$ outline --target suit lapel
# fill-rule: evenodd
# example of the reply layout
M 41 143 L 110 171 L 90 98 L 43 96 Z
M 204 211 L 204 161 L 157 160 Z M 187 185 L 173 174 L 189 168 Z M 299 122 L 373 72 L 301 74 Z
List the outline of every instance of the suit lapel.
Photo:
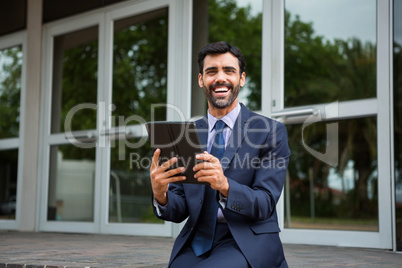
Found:
M 196 123 L 197 130 L 200 140 L 203 150 L 203 151 L 207 151 L 208 133 L 208 120 L 207 116 L 204 116 L 202 119 L 198 120 L 194 123 Z
M 208 120 L 206 115 L 202 119 L 198 120 L 195 122 L 200 141 L 203 151 L 207 151 L 208 133 Z M 189 185 L 185 187 L 187 187 L 192 189 L 191 193 L 194 200 L 198 200 L 204 198 L 205 190 L 205 186 L 207 185 Z M 201 206 L 195 206 L 198 211 L 194 214 L 197 215 L 195 220 L 198 221 L 198 217 L 201 210 Z
M 225 158 L 225 161 L 222 161 L 222 167 L 224 171 L 228 166 L 233 159 L 241 144 L 245 136 L 246 132 L 246 124 L 248 120 L 250 117 L 250 112 L 245 106 L 241 105 L 241 110 L 239 115 L 237 119 L 228 142 L 227 145 L 223 158 Z

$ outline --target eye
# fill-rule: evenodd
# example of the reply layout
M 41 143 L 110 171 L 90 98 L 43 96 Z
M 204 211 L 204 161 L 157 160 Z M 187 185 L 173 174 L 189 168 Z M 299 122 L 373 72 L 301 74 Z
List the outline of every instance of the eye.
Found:
M 231 73 L 229 74 L 235 73 L 236 70 L 232 68 L 226 68 L 225 71 L 227 73 Z

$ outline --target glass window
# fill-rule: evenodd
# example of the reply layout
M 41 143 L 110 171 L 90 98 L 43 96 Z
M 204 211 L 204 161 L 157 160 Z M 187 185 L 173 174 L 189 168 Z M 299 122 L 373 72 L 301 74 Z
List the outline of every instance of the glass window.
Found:
M 71 110 L 79 104 L 88 103 L 93 104 L 97 104 L 97 82 L 98 60 L 98 26 L 58 36 L 54 38 L 54 45 L 52 91 L 52 116 L 51 133 L 57 133 L 66 131 L 65 126 L 65 122 Z M 96 111 L 93 109 L 81 109 L 74 113 L 70 113 L 73 117 L 70 131 L 96 128 Z
M 142 223 L 164 223 L 154 216 L 151 202 L 152 190 L 151 190 L 149 169 L 151 164 L 153 152 L 148 141 L 143 145 L 141 139 L 131 139 L 125 140 L 117 140 L 111 151 L 110 189 L 109 194 L 109 222 Z
M 166 104 L 167 100 L 167 82 L 168 24 L 167 9 L 160 10 L 116 21 L 115 26 L 113 53 L 113 90 L 112 101 L 114 105 L 113 116 L 114 122 L 112 122 L 113 126 L 121 126 L 131 123 L 139 123 L 135 120 L 130 122 L 130 116 L 136 115 L 141 117 L 147 121 L 151 121 L 151 104 Z M 157 109 L 155 116 L 152 120 L 166 120 L 166 109 Z
M 395 171 L 395 190 L 396 194 L 395 198 L 396 204 L 395 203 L 396 211 L 396 242 L 398 251 L 402 251 L 402 127 L 401 129 L 402 123 L 402 5 L 401 1 L 394 1 L 394 37 L 393 52 L 394 56 L 393 67 L 394 83 L 393 81 L 394 89 L 394 133 L 395 141 L 394 139 Z
M 307 1 L 285 0 L 286 11 L 285 20 L 285 107 L 290 107 L 337 101 L 342 101 L 376 97 L 376 0 L 333 0 L 327 1 L 311 0 Z
M 20 132 L 20 114 L 21 86 L 22 62 L 23 54 L 21 45 L 17 45 L 12 47 L 0 50 L 0 149 L 3 148 L 0 152 L 0 220 L 15 220 L 16 216 L 17 185 L 18 175 L 18 158 L 19 148 L 14 148 L 5 150 L 1 143 L 9 143 L 5 141 L 1 139 L 14 138 L 18 139 Z
M 49 176 L 48 199 L 48 210 L 47 221 L 76 221 L 93 222 L 95 166 L 95 148 L 89 149 L 82 149 L 77 146 L 71 145 L 61 145 L 57 146 L 51 146 L 50 151 L 50 167 Z
M 18 149 L 14 149 L 10 150 L 6 150 L 0 151 L 0 220 L 5 219 L 15 219 L 16 211 L 17 184 L 18 170 Z
M 151 104 L 167 104 L 167 70 L 168 36 L 168 9 L 161 9 L 152 12 L 116 21 L 114 29 L 113 66 L 113 85 L 112 100 L 114 107 L 112 114 L 112 126 L 125 126 L 140 122 L 135 116 L 140 116 L 144 121 L 157 120 L 166 120 L 166 108 L 162 108 L 151 111 Z M 110 135 L 111 151 L 110 163 L 109 222 L 142 223 L 148 222 L 163 223 L 154 216 L 150 200 L 152 195 L 149 177 L 150 159 L 152 152 L 148 142 L 144 144 L 145 138 L 137 138 L 120 135 Z
M 239 96 L 239 101 L 243 103 L 249 108 L 253 110 L 261 110 L 261 94 L 262 42 L 262 12 L 263 0 L 234 0 L 230 1 L 224 0 L 208 0 L 204 1 L 194 1 L 194 19 L 193 30 L 194 34 L 193 47 L 193 62 L 197 63 L 198 51 L 209 42 L 226 41 L 240 48 L 245 57 L 247 63 L 246 70 L 246 84 L 241 90 Z M 198 65 L 193 65 L 193 91 L 202 91 L 198 86 Z M 197 106 L 197 102 L 201 102 L 197 95 L 193 101 L 193 106 Z M 206 108 L 199 111 L 193 111 L 193 115 L 197 113 L 205 114 Z M 203 101 L 207 102 L 204 97 Z
M 306 150 L 306 146 L 318 152 L 326 153 L 328 142 L 326 138 L 326 122 L 312 124 L 306 127 L 303 134 L 304 140 L 301 141 L 302 133 L 302 125 L 288 125 L 287 128 L 292 151 L 289 164 L 288 173 L 285 189 L 285 228 L 322 229 L 372 231 L 378 231 L 378 189 L 377 144 L 376 117 L 365 118 L 339 121 L 330 123 L 337 123 L 339 132 L 338 144 L 339 152 L 339 164 L 335 167 L 331 166 L 314 157 Z
M 0 139 L 4 138 L 19 137 L 20 111 L 21 80 L 22 57 L 23 55 L 22 50 L 22 46 L 17 46 L 6 49 L 0 50 L 0 113 L 1 117 L 0 124 Z

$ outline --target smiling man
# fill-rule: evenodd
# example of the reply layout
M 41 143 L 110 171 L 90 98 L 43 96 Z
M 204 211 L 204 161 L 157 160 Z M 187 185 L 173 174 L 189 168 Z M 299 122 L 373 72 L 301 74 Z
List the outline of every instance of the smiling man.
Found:
M 238 48 L 223 41 L 209 44 L 200 51 L 198 59 L 199 71 L 198 81 L 208 100 L 208 114 L 196 122 L 197 130 L 206 152 L 196 156 L 201 162 L 194 167 L 195 177 L 199 182 L 207 182 L 209 185 L 193 184 L 181 184 L 185 177 L 179 175 L 185 168 L 168 169 L 178 160 L 173 158 L 162 164 L 158 164 L 160 149 L 155 150 L 150 172 L 153 195 L 154 214 L 159 218 L 167 221 L 180 222 L 189 218 L 175 242 L 168 267 L 287 267 L 280 238 L 276 210 L 276 204 L 283 188 L 290 152 L 288 147 L 286 130 L 282 124 L 278 122 L 252 112 L 238 102 L 239 89 L 245 85 L 245 71 L 246 61 Z

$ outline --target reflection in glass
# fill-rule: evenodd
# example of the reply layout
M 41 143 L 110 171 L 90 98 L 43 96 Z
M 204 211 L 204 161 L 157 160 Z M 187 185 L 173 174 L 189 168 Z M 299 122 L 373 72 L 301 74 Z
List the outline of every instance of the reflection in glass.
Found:
M 95 164 L 95 149 L 82 149 L 73 145 L 60 145 L 50 147 L 50 166 L 48 200 L 48 212 L 47 219 L 50 221 L 72 221 L 93 222 L 94 194 Z
M 317 123 L 307 126 L 304 130 L 304 142 L 301 138 L 302 125 L 288 125 L 289 144 L 292 152 L 289 164 L 287 180 L 285 186 L 285 228 L 291 228 L 378 231 L 378 185 L 376 117 L 338 121 L 339 137 L 339 158 L 338 165 L 334 167 L 325 163 L 308 153 L 305 146 L 322 153 L 326 153 L 327 142 L 326 137 L 326 123 Z
M 109 222 L 142 223 L 164 223 L 154 216 L 151 200 L 152 192 L 150 182 L 149 170 L 153 153 L 148 141 L 144 144 L 147 138 L 139 139 L 118 140 L 112 141 L 111 156 L 110 184 L 109 201 Z
M 15 219 L 16 209 L 17 180 L 18 166 L 18 149 L 14 149 L 12 150 L 4 150 L 0 151 L 0 220 Z
M 52 120 L 51 129 L 52 133 L 64 132 L 66 130 L 75 130 L 92 129 L 96 128 L 96 109 L 92 108 L 79 109 L 73 114 L 73 108 L 85 103 L 96 105 L 97 101 L 97 80 L 98 58 L 98 26 L 58 36 L 54 38 L 54 47 L 52 91 Z M 65 129 L 65 121 L 69 119 L 67 116 L 71 110 L 71 126 L 68 126 L 69 129 Z
M 0 50 L 0 119 L 0 139 L 2 138 L 19 137 L 20 110 L 21 79 L 22 56 L 23 58 L 22 46 L 17 46 L 6 49 Z
M 193 62 L 196 64 L 199 50 L 209 42 L 226 41 L 240 48 L 247 62 L 246 71 L 246 84 L 241 90 L 239 96 L 239 101 L 243 103 L 249 108 L 253 110 L 261 110 L 261 86 L 262 38 L 262 12 L 263 0 L 252 1 L 250 0 L 235 0 L 231 1 L 221 0 L 210 0 L 206 1 L 193 1 L 194 9 L 193 22 L 193 32 L 195 33 L 193 37 Z M 192 106 L 197 108 L 195 111 L 193 107 L 193 116 L 200 115 L 204 115 L 206 109 L 200 107 L 199 102 L 203 101 L 206 103 L 205 97 L 201 101 L 202 91 L 198 85 L 198 63 L 193 66 L 192 78 L 193 80 L 193 95 Z
M 305 105 L 376 97 L 376 0 L 350 1 L 308 1 L 286 0 L 285 29 L 285 107 L 291 107 Z
M 215 42 L 224 40 L 240 48 L 247 62 L 246 71 L 246 84 L 241 90 L 239 96 L 239 101 L 243 103 L 249 108 L 253 110 L 261 110 L 261 94 L 262 46 L 262 0 L 256 1 L 243 1 L 239 0 L 233 1 L 213 0 L 209 0 L 208 42 Z
M 112 100 L 115 108 L 112 114 L 114 119 L 113 126 L 121 126 L 140 123 L 138 116 L 146 121 L 155 120 L 166 120 L 166 107 L 159 108 L 151 112 L 151 104 L 166 104 L 167 100 L 167 60 L 168 38 L 167 39 L 168 26 L 167 9 L 164 9 L 116 21 L 114 25 L 113 68 L 113 93 Z
M 394 37 L 393 52 L 394 58 L 393 62 L 394 88 L 394 127 L 395 169 L 395 197 L 396 205 L 395 203 L 396 211 L 396 243 L 398 251 L 402 251 L 402 1 L 394 1 Z

